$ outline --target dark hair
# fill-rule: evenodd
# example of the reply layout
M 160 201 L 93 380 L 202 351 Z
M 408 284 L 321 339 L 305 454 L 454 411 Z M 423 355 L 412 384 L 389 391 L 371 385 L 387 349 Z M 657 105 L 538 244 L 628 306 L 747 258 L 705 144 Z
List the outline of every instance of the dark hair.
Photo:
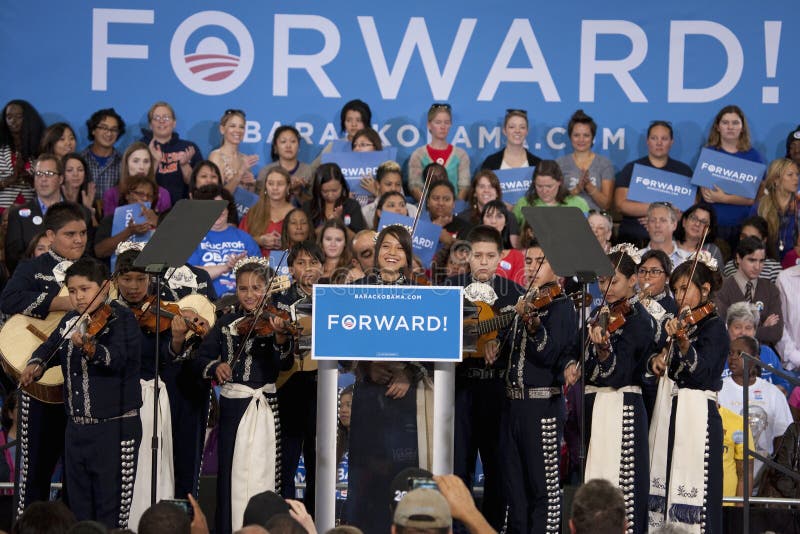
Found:
M 85 221 L 84 213 L 79 205 L 68 201 L 61 201 L 49 207 L 44 217 L 43 226 L 44 230 L 51 230 L 55 233 L 70 222 L 79 221 Z
M 125 122 L 120 115 L 116 112 L 114 108 L 104 108 L 106 109 L 101 109 L 93 113 L 90 118 L 85 122 L 88 130 L 88 138 L 90 141 L 94 141 L 94 130 L 97 128 L 104 118 L 109 117 L 116 119 L 119 131 L 117 135 L 117 140 L 125 134 L 126 128 Z
M 10 429 L 13 424 L 12 415 L 13 411 L 17 408 L 18 402 L 18 398 L 16 390 L 11 390 L 6 396 L 2 405 L 2 410 L 0 410 L 0 422 L 6 431 Z
M 698 210 L 705 210 L 709 215 L 709 221 L 708 234 L 705 241 L 707 243 L 712 243 L 716 240 L 717 218 L 715 208 L 711 204 L 701 201 L 693 205 L 683 212 L 673 236 L 678 243 L 683 243 L 686 238 L 685 230 L 683 225 L 688 219 L 692 215 Z
M 303 210 L 299 208 L 294 208 L 288 212 L 284 219 L 281 231 L 281 248 L 285 249 L 289 248 L 294 244 L 290 242 L 289 233 L 289 219 L 296 213 L 300 213 L 305 217 L 308 222 L 308 232 L 304 240 L 313 240 L 315 238 L 313 226 L 307 213 Z
M 431 182 L 429 186 L 425 200 L 425 206 L 429 211 L 429 205 L 428 201 L 433 191 L 436 187 L 443 186 L 447 188 L 451 193 L 454 199 L 456 198 L 456 193 L 455 188 L 448 178 L 443 180 L 436 180 Z
M 381 211 L 382 216 L 383 207 L 385 203 L 388 199 L 396 196 L 399 197 L 405 201 L 405 197 L 402 192 L 394 191 L 390 191 L 380 196 L 377 202 L 373 222 L 372 220 L 373 227 L 377 228 L 379 221 L 380 217 L 377 211 Z
M 607 255 L 612 264 L 617 268 L 617 270 L 628 278 L 637 273 L 638 266 L 630 256 L 623 251 L 617 251 Z
M 408 532 L 418 533 L 421 529 L 413 528 L 409 528 L 399 525 L 395 524 L 395 530 L 396 534 L 405 534 Z M 439 528 L 425 528 L 424 532 L 428 533 L 437 534 L 447 534 L 452 530 L 448 527 L 443 527 Z
M 742 128 L 737 143 L 737 150 L 742 151 L 746 151 L 752 148 L 748 124 L 745 116 L 741 108 L 736 105 L 727 105 L 721 109 L 716 115 L 713 121 L 709 134 L 707 142 L 707 146 L 717 147 L 721 147 L 721 135 L 719 129 L 719 123 L 724 115 L 731 113 L 738 115 L 742 124 Z
M 159 502 L 149 507 L 143 514 L 139 522 L 138 530 L 138 534 L 162 534 L 167 532 L 177 534 L 190 534 L 191 530 L 191 523 L 187 514 L 177 506 L 173 504 L 165 502 Z
M 27 160 L 32 159 L 38 154 L 40 142 L 45 126 L 44 122 L 36 109 L 28 102 L 24 100 L 16 99 L 8 102 L 3 108 L 0 117 L 0 146 L 7 145 L 14 151 L 19 152 L 22 156 L 22 160 Z M 22 125 L 22 129 L 20 133 L 20 146 L 16 146 L 14 138 L 9 129 L 6 120 L 8 106 L 15 105 L 21 107 L 23 114 Z
M 366 126 L 354 134 L 352 139 L 351 146 L 352 149 L 355 149 L 355 145 L 356 141 L 359 137 L 365 137 L 372 143 L 375 150 L 378 151 L 383 150 L 382 142 L 379 134 L 372 128 L 367 125 Z
M 756 215 L 744 219 L 741 223 L 740 228 L 744 228 L 745 226 L 749 226 L 755 228 L 761 235 L 763 240 L 766 240 L 769 235 L 768 225 L 767 221 L 763 217 Z
M 475 173 L 466 194 L 467 201 L 469 206 L 472 210 L 470 222 L 474 224 L 480 224 L 481 213 L 478 209 L 477 192 L 477 185 L 481 178 L 486 178 L 492 187 L 497 193 L 497 200 L 502 199 L 502 189 L 498 178 L 492 170 L 488 169 L 481 169 Z
M 449 176 L 446 168 L 441 164 L 433 162 L 423 167 L 422 176 L 423 185 L 430 174 L 430 176 L 431 188 L 434 182 L 445 180 L 449 181 Z
M 503 241 L 500 233 L 494 228 L 485 224 L 481 224 L 471 229 L 467 235 L 467 239 L 471 244 L 480 243 L 492 243 L 496 245 L 498 249 L 498 252 L 502 252 L 503 248 Z M 487 211 L 484 208 L 484 213 Z
M 222 197 L 222 199 L 228 201 L 227 211 L 228 209 L 228 223 L 235 224 L 233 220 L 238 220 L 238 214 L 234 199 L 231 193 L 220 185 L 209 184 L 196 189 L 193 194 L 193 199 L 198 200 L 213 200 L 218 196 Z
M 107 265 L 91 257 L 82 257 L 76 261 L 70 266 L 66 270 L 64 282 L 66 285 L 71 277 L 78 276 L 82 276 L 95 283 L 102 285 L 109 277 L 109 269 Z
M 487 214 L 492 211 L 502 214 L 505 219 L 505 224 L 502 231 L 499 232 L 501 237 L 501 252 L 504 248 L 508 249 L 512 248 L 510 236 L 510 227 L 509 223 L 512 216 L 504 202 L 499 199 L 486 202 L 480 215 L 480 223 L 481 225 L 485 224 L 484 219 Z
M 720 275 L 717 270 L 711 270 L 703 261 L 698 261 L 691 282 L 699 289 L 703 284 L 708 283 L 710 288 L 710 293 L 707 299 L 711 300 L 714 292 L 718 290 L 722 283 Z M 693 257 L 690 258 L 676 267 L 672 273 L 669 282 L 670 288 L 675 294 L 677 284 L 680 279 L 684 277 L 689 277 L 695 262 Z
M 270 151 L 270 156 L 273 161 L 277 161 L 279 157 L 277 150 L 277 140 L 281 134 L 287 131 L 292 132 L 297 139 L 298 143 L 298 149 L 301 142 L 301 137 L 299 131 L 294 126 L 290 125 L 280 125 L 275 131 L 273 135 Z
M 82 165 L 84 169 L 84 180 L 80 187 L 80 191 L 86 192 L 88 188 L 88 183 L 92 182 L 93 178 L 89 170 L 88 165 L 84 157 L 80 154 L 76 152 L 72 152 L 65 155 L 61 160 L 64 171 L 64 174 L 66 174 L 66 169 L 68 161 L 73 159 L 79 161 Z
M 531 206 L 539 197 L 535 187 L 535 181 L 538 176 L 550 176 L 559 183 L 558 191 L 556 195 L 556 203 L 563 204 L 565 200 L 569 195 L 569 192 L 565 185 L 563 173 L 558 163 L 554 160 L 542 160 L 535 168 L 528 191 L 526 193 L 525 197 Z
M 107 534 L 109 531 L 105 525 L 96 521 L 86 520 L 77 522 L 69 529 L 68 534 Z
M 323 221 L 324 217 L 324 200 L 322 196 L 321 189 L 324 184 L 334 180 L 338 181 L 342 187 L 340 196 L 337 202 L 342 203 L 349 197 L 350 191 L 348 184 L 343 175 L 341 168 L 335 163 L 324 163 L 319 166 L 315 173 L 312 189 L 312 198 L 310 202 L 311 206 L 310 213 L 312 225 L 315 227 L 320 225 Z
M 272 277 L 273 271 L 271 267 L 262 265 L 262 264 L 256 261 L 251 261 L 240 266 L 237 270 L 235 275 L 237 284 L 241 275 L 247 273 L 254 273 L 261 277 L 266 282 Z
M 748 236 L 738 242 L 736 249 L 736 257 L 742 258 L 759 250 L 765 250 L 765 243 L 754 236 Z
M 305 240 L 292 246 L 288 252 L 287 265 L 291 268 L 300 254 L 304 253 L 317 260 L 321 263 L 324 263 L 325 258 L 324 253 L 319 245 L 312 240 Z
M 222 176 L 218 166 L 212 161 L 208 160 L 203 160 L 194 165 L 192 172 L 189 183 L 189 189 L 194 199 L 194 193 L 197 189 L 196 182 L 197 184 L 197 176 L 203 167 L 208 167 L 212 169 L 220 180 L 219 184 L 221 185 L 222 180 L 221 176 Z
M 138 258 L 140 251 L 135 249 L 131 249 L 117 255 L 117 260 L 115 266 L 115 274 L 120 275 L 131 272 L 144 273 L 146 272 L 144 267 L 134 266 L 134 262 Z
M 742 335 L 733 340 L 731 344 L 738 341 L 744 343 L 746 346 L 746 352 L 751 356 L 758 358 L 760 357 L 760 344 L 758 340 L 754 337 L 745 335 Z M 751 365 L 751 369 L 754 371 L 756 370 Z
M 151 177 L 144 175 L 134 175 L 128 177 L 125 181 L 125 190 L 120 190 L 118 205 L 122 206 L 131 202 L 127 199 L 129 193 L 138 187 L 143 184 L 150 186 L 153 192 L 151 204 L 153 210 L 157 210 L 159 194 L 159 187 L 156 181 Z M 120 181 L 120 185 L 122 185 L 122 181 Z
M 568 123 L 567 131 L 570 137 L 576 124 L 585 124 L 589 126 L 591 131 L 592 136 L 593 140 L 596 135 L 597 129 L 597 125 L 593 119 L 593 118 L 584 113 L 584 112 L 581 108 L 574 112 L 570 119 Z
M 406 256 L 406 265 L 402 269 L 404 276 L 409 277 L 413 269 L 413 252 L 412 239 L 408 231 L 404 227 L 397 225 L 390 225 L 383 228 L 378 235 L 376 239 L 374 256 L 375 258 L 375 268 L 379 270 L 378 260 L 379 252 L 382 244 L 387 235 L 394 237 L 400 244 Z
M 352 262 L 352 256 L 351 245 L 347 235 L 347 228 L 341 218 L 336 217 L 325 221 L 319 232 L 317 240 L 321 248 L 326 231 L 332 228 L 341 231 L 344 237 L 344 247 L 335 267 L 334 271 L 330 278 L 330 283 L 344 283 L 349 269 Z
M 572 505 L 572 516 L 571 520 L 576 534 L 617 534 L 623 531 L 626 523 L 626 510 L 625 501 L 621 491 L 605 479 L 594 479 L 586 482 L 575 493 Z
M 669 131 L 670 139 L 674 138 L 673 128 L 670 122 L 663 120 L 653 120 L 650 124 L 647 130 L 647 137 L 648 139 L 652 131 L 656 127 L 664 127 Z
M 346 103 L 342 108 L 340 114 L 340 125 L 342 133 L 346 130 L 345 123 L 346 115 L 348 111 L 357 111 L 361 116 L 362 121 L 365 127 L 370 126 L 372 117 L 371 111 L 369 105 L 365 102 L 359 99 L 355 99 Z
M 785 157 L 790 159 L 791 145 L 796 141 L 800 141 L 800 124 L 792 130 L 787 136 L 786 143 L 786 153 Z
M 660 264 L 668 280 L 673 269 L 672 261 L 666 253 L 660 250 L 650 249 L 642 255 L 639 266 L 643 265 L 648 260 L 652 258 L 656 259 Z
M 66 130 L 70 130 L 76 139 L 75 132 L 69 124 L 65 122 L 58 122 L 47 127 L 43 134 L 39 148 L 39 153 L 54 153 L 55 144 L 58 142 Z
M 31 503 L 18 518 L 12 527 L 11 534 L 66 534 L 71 526 L 76 522 L 74 514 L 60 501 L 40 501 Z
M 46 231 L 42 231 L 33 236 L 33 237 L 28 244 L 23 255 L 23 258 L 28 259 L 33 259 L 36 248 L 39 242 L 42 238 L 46 237 Z
M 399 164 L 394 161 L 390 160 L 384 162 L 378 166 L 375 176 L 375 178 L 378 182 L 382 181 L 384 177 L 391 173 L 395 173 L 400 175 L 402 180 L 402 170 Z
M 307 534 L 306 529 L 295 519 L 289 513 L 280 513 L 273 516 L 263 525 L 270 534 Z

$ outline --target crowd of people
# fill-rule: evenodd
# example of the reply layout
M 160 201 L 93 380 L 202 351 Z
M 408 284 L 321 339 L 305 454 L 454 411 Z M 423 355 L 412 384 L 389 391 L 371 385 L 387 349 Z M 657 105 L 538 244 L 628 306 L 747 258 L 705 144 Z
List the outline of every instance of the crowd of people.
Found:
M 157 473 L 157 499 L 197 498 L 204 455 L 213 449 L 217 478 L 214 532 L 241 530 L 250 499 L 268 489 L 295 499 L 295 474 L 302 457 L 306 472 L 305 508 L 313 517 L 316 426 L 316 370 L 301 318 L 310 314 L 314 284 L 463 286 L 465 299 L 507 320 L 456 367 L 454 473 L 467 492 L 473 488 L 478 464 L 483 469 L 482 528 L 512 532 L 561 532 L 563 486 L 582 477 L 605 479 L 621 490 L 625 532 L 637 533 L 675 523 L 693 532 L 722 532 L 722 497 L 742 494 L 746 476 L 761 490 L 794 492 L 794 485 L 758 462 L 745 474 L 742 446 L 746 426 L 753 450 L 765 455 L 786 452 L 788 465 L 798 459 L 783 445 L 800 407 L 800 392 L 786 379 L 800 371 L 800 307 L 792 295 L 800 277 L 797 206 L 800 126 L 787 135 L 786 157 L 769 162 L 755 200 L 701 186 L 694 205 L 683 211 L 664 201 L 645 203 L 627 199 L 635 164 L 691 177 L 693 167 L 669 157 L 675 134 L 671 123 L 656 119 L 647 128 L 647 154 L 616 171 L 610 160 L 592 151 L 598 124 L 579 109 L 566 124 L 572 150 L 556 160 L 543 160 L 526 149 L 528 112 L 509 108 L 502 122 L 506 145 L 477 166 L 448 140 L 453 119 L 450 103 L 434 103 L 427 114 L 430 142 L 414 151 L 406 165 L 388 160 L 358 184 L 370 195 L 355 195 L 338 164 L 299 161 L 300 132 L 289 124 L 274 131 L 269 165 L 240 151 L 246 123 L 245 111 L 229 108 L 219 119 L 220 146 L 204 158 L 197 144 L 178 135 L 176 110 L 166 101 L 151 105 L 141 139 L 120 150 L 126 122 L 113 108 L 97 110 L 86 122 L 89 146 L 78 152 L 76 130 L 65 122 L 46 126 L 31 103 L 15 99 L 4 106 L 0 120 L 0 207 L 3 217 L 0 309 L 6 320 L 53 321 L 20 362 L 6 362 L 2 472 L 14 483 L 14 516 L 49 498 L 54 471 L 62 471 L 63 499 L 77 519 L 98 521 L 108 528 L 142 528 L 150 502 L 152 473 Z M 427 363 L 374 361 L 340 364 L 355 380 L 341 396 L 337 459 L 348 464 L 348 486 L 339 520 L 369 533 L 387 532 L 398 512 L 372 503 L 391 492 L 398 471 L 432 468 L 433 370 Z M 577 281 L 556 274 L 525 215 L 527 208 L 577 207 L 615 270 L 592 285 L 587 346 L 577 343 L 580 319 L 574 300 Z M 184 199 L 225 201 L 226 205 L 184 266 L 169 272 L 160 297 L 178 305 L 155 322 L 156 290 L 137 256 L 176 202 Z M 738 158 L 766 162 L 752 146 L 745 114 L 736 106 L 725 106 L 714 118 L 706 147 Z M 341 108 L 341 145 L 354 152 L 382 150 L 368 104 L 353 99 Z M 419 259 L 409 227 L 379 224 L 386 212 L 425 218 L 441 228 L 437 252 L 429 264 Z M 531 187 L 516 203 L 505 203 L 496 170 L 529 167 Z M 777 372 L 752 366 L 744 378 L 743 354 L 758 357 Z M 750 394 L 749 425 L 744 425 L 741 398 L 746 380 Z M 60 368 L 64 381 L 48 387 L 43 373 Z M 207 430 L 213 404 L 217 429 Z

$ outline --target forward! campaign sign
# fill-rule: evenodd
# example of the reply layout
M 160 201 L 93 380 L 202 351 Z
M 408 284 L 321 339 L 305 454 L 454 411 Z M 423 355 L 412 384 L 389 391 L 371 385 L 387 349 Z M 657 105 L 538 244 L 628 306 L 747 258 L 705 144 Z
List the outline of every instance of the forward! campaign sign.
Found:
M 430 265 L 439 243 L 442 227 L 427 220 L 419 218 L 412 242 L 412 250 L 420 259 L 423 265 Z M 379 221 L 377 231 L 379 232 L 385 227 L 392 224 L 400 224 L 405 226 L 410 230 L 413 224 L 413 218 L 390 212 L 384 211 Z
M 462 347 L 463 288 L 455 287 L 369 285 L 314 285 L 312 320 L 312 358 L 318 360 L 342 359 L 355 360 L 414 361 L 461 361 Z
M 531 184 L 531 181 L 535 167 L 522 167 L 520 168 L 501 169 L 494 171 L 499 180 L 502 192 L 502 200 L 512 205 L 525 195 Z
M 691 182 L 696 185 L 710 188 L 716 185 L 726 193 L 740 196 L 751 199 L 755 198 L 761 180 L 766 169 L 766 165 L 714 150 L 704 148 L 701 152 Z
M 632 175 L 627 196 L 629 200 L 648 203 L 662 201 L 668 201 L 683 212 L 695 203 L 697 187 L 691 183 L 691 179 L 686 176 L 666 171 L 645 165 L 635 164 L 633 168 Z
M 396 157 L 396 149 L 391 147 L 381 151 L 363 152 L 356 152 L 334 151 L 322 154 L 321 163 L 336 163 L 340 167 L 351 192 L 357 195 L 372 196 L 370 192 L 361 187 L 360 182 L 363 177 L 374 177 L 377 171 L 378 166 L 387 161 L 392 160 Z

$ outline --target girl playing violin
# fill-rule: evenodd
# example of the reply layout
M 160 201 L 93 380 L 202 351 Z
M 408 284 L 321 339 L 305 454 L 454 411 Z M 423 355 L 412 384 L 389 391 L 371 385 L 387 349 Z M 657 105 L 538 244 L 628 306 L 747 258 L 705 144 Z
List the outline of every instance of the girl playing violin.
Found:
M 586 394 L 584 424 L 587 445 L 586 479 L 605 478 L 621 488 L 626 501 L 627 533 L 647 533 L 647 501 L 648 469 L 647 418 L 641 390 L 646 361 L 653 351 L 655 321 L 638 300 L 634 299 L 637 269 L 640 259 L 637 249 L 632 245 L 625 243 L 613 247 L 608 257 L 616 269 L 612 277 L 600 277 L 599 285 L 610 305 L 595 309 L 589 332 L 590 343 L 585 358 Z
M 721 375 L 729 349 L 729 339 L 724 322 L 717 314 L 712 303 L 713 294 L 721 285 L 716 263 L 707 251 L 701 251 L 697 260 L 691 258 L 676 268 L 670 277 L 670 286 L 682 308 L 679 316 L 666 321 L 665 331 L 673 340 L 661 353 L 651 358 L 649 364 L 650 371 L 661 378 L 650 433 L 651 458 L 650 525 L 657 526 L 665 522 L 678 522 L 691 532 L 722 533 L 722 423 L 716 404 L 716 396 L 722 385 Z
M 268 324 L 269 328 L 248 334 L 248 329 L 239 329 L 240 325 L 253 317 L 266 293 L 269 269 L 267 259 L 260 256 L 240 259 L 234 268 L 238 306 L 237 311 L 221 316 L 206 336 L 198 350 L 198 364 L 203 366 L 203 376 L 222 384 L 220 395 L 219 457 L 217 487 L 216 533 L 228 534 L 241 528 L 245 508 L 251 496 L 267 490 L 279 491 L 281 471 L 278 455 L 280 451 L 280 429 L 275 381 L 280 370 L 288 370 L 293 364 L 293 343 L 287 332 L 285 321 L 275 317 L 259 317 L 257 323 Z
M 25 387 L 41 376 L 45 369 L 60 364 L 64 375 L 64 400 L 68 420 L 65 436 L 64 468 L 70 474 L 66 479 L 71 509 L 79 520 L 95 520 L 111 528 L 123 528 L 127 526 L 133 482 L 136 469 L 135 455 L 140 443 L 142 430 L 138 410 L 141 405 L 141 388 L 139 384 L 140 348 L 137 324 L 133 314 L 125 307 L 115 302 L 105 304 L 109 274 L 106 266 L 90 258 L 82 258 L 67 268 L 65 278 L 74 311 L 68 312 L 52 335 L 34 352 L 19 381 Z M 88 325 L 78 319 L 85 311 Z

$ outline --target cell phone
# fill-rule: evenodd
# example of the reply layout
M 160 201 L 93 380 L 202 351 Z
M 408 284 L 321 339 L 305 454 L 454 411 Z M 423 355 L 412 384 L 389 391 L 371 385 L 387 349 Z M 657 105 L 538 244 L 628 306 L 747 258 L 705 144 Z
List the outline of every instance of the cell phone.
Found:
M 432 489 L 437 491 L 439 490 L 438 486 L 435 481 L 431 478 L 425 477 L 410 477 L 408 480 L 408 484 L 409 490 L 412 490 L 422 488 Z
M 192 520 L 194 515 L 193 508 L 189 500 L 183 499 L 163 499 L 158 502 L 168 503 L 173 505 L 179 508 Z

